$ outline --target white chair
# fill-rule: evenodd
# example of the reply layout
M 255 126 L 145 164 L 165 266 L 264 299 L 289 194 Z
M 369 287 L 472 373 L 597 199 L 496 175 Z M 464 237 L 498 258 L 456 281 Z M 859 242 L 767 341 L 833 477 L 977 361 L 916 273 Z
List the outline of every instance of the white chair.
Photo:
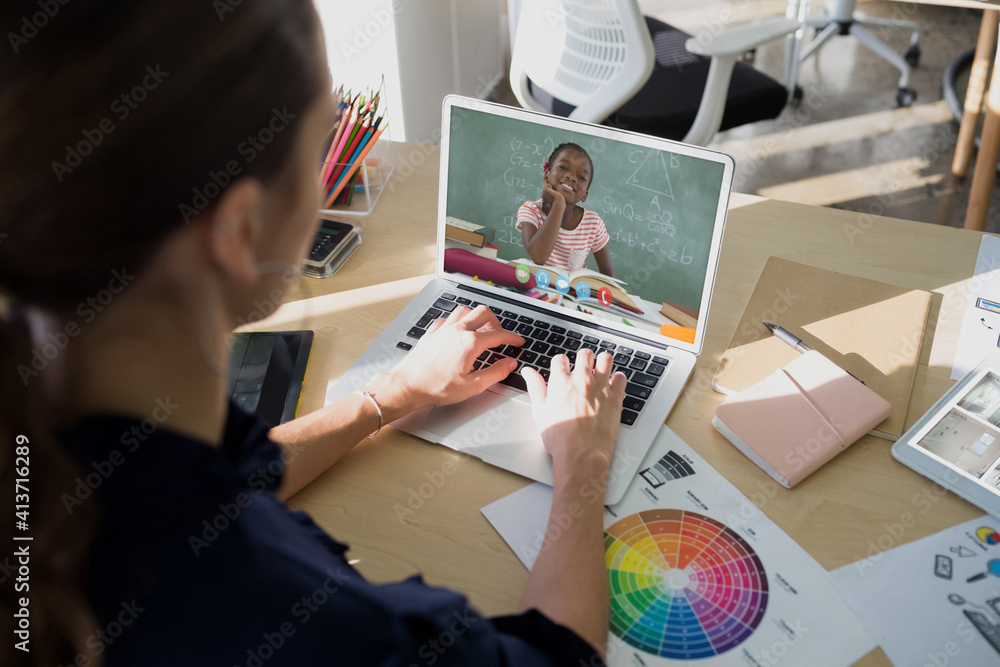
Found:
M 909 87 L 910 67 L 918 65 L 920 57 L 919 38 L 919 25 L 913 21 L 872 17 L 856 10 L 857 0 L 828 0 L 824 5 L 822 15 L 813 18 L 803 17 L 805 26 L 822 29 L 801 53 L 793 67 L 797 70 L 798 66 L 836 35 L 850 35 L 901 72 L 897 84 L 897 104 L 901 107 L 911 106 L 916 98 L 916 91 Z M 909 46 L 902 57 L 877 37 L 868 29 L 899 29 L 911 31 Z M 791 77 L 791 84 L 795 83 L 795 73 Z
M 802 24 L 794 18 L 774 18 L 712 34 L 692 37 L 671 26 L 642 15 L 635 0 L 529 0 L 521 4 L 514 44 L 510 74 L 512 90 L 523 107 L 704 145 L 721 129 L 778 115 L 790 95 L 783 85 L 737 60 L 748 51 L 798 30 Z

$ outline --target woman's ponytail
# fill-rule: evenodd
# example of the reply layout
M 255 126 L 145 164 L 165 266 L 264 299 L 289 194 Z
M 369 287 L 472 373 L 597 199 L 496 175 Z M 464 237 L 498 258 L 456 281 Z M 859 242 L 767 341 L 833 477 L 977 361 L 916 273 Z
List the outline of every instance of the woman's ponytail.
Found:
M 0 541 L 8 547 L 0 551 L 0 630 L 5 639 L 0 650 L 0 665 L 98 665 L 100 660 L 86 640 L 94 634 L 97 627 L 88 601 L 86 586 L 86 553 L 95 524 L 95 504 L 67 505 L 60 500 L 68 493 L 72 494 L 76 480 L 82 477 L 74 460 L 56 440 L 52 422 L 53 411 L 46 408 L 40 382 L 31 374 L 32 346 L 29 326 L 22 312 L 8 303 L 5 314 L 0 311 L 0 494 L 13 502 L 0 504 Z M 80 654 L 90 661 L 75 663 Z

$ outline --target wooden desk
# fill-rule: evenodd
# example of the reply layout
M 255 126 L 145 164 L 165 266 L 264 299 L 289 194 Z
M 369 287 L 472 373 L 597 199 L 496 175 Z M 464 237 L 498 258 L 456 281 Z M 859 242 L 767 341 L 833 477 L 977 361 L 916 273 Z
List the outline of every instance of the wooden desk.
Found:
M 897 546 L 980 515 L 981 511 L 892 460 L 889 441 L 867 436 L 792 491 L 784 490 L 736 450 L 709 424 L 714 408 L 724 398 L 712 391 L 709 384 L 767 256 L 776 255 L 822 267 L 935 292 L 908 422 L 912 424 L 952 383 L 948 378 L 981 234 L 974 232 L 734 194 L 731 203 L 704 348 L 691 379 L 667 423 L 828 570 L 878 552 L 878 544 Z M 481 507 L 527 484 L 528 480 L 389 428 L 375 439 L 364 443 L 291 500 L 291 506 L 308 511 L 332 535 L 351 544 L 359 570 L 374 581 L 394 580 L 421 572 L 429 583 L 465 591 L 474 605 L 487 614 L 513 613 L 528 573 L 479 512 Z M 433 270 L 431 251 L 404 248 L 405 266 L 385 251 L 399 240 L 375 235 L 365 241 L 370 252 L 352 259 L 339 278 L 329 279 L 329 294 L 288 304 L 258 328 L 308 327 L 317 331 L 305 383 L 302 412 L 321 407 L 328 380 L 339 376 L 424 284 Z M 411 237 L 423 244 L 433 205 L 419 212 L 402 200 L 411 184 L 434 189 L 437 153 L 393 193 L 387 193 L 369 224 L 376 230 L 392 221 L 395 233 L 405 234 L 399 211 L 410 207 L 409 222 L 417 227 Z M 862 660 L 861 665 L 889 664 L 879 649 Z M 355 287 L 364 275 L 375 276 L 376 285 Z

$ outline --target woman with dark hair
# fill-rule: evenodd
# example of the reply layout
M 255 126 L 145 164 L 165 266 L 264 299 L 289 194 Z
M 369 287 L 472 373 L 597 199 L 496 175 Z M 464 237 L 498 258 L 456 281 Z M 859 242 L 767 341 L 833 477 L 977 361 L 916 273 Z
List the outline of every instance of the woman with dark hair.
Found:
M 485 348 L 524 341 L 501 328 L 488 308 L 459 308 L 424 337 L 402 364 L 336 404 L 272 429 L 227 402 L 227 376 L 205 359 L 228 359 L 227 334 L 262 300 L 284 286 L 275 266 L 297 267 L 313 236 L 319 192 L 315 165 L 334 110 L 318 21 L 308 0 L 143 0 L 74 0 L 68 3 L 12 0 L 0 6 L 0 24 L 8 42 L 0 61 L 0 487 L 19 507 L 4 504 L 0 518 L 4 542 L 17 550 L 0 564 L 4 664 L 77 665 L 599 665 L 608 629 L 601 507 L 589 490 L 608 476 L 625 382 L 611 371 L 611 355 L 581 352 L 572 372 L 566 357 L 555 357 L 548 386 L 537 373 L 526 377 L 555 473 L 554 515 L 576 517 L 538 556 L 516 616 L 484 620 L 456 593 L 426 586 L 417 578 L 385 586 L 368 583 L 345 560 L 346 548 L 284 502 L 381 425 L 426 405 L 444 405 L 475 395 L 511 371 L 506 365 L 473 372 L 472 363 Z M 26 561 L 31 576 L 16 575 Z

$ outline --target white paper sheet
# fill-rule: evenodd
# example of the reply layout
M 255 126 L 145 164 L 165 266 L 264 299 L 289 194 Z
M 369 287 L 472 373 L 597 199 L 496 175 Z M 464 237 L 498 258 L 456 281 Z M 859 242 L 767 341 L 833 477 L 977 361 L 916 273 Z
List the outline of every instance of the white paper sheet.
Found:
M 956 380 L 963 377 L 972 370 L 985 358 L 992 355 L 1000 355 L 1000 271 L 1000 238 L 986 234 L 982 239 L 973 278 L 969 282 L 969 291 L 959 339 L 953 364 L 951 379 Z M 992 307 L 990 303 L 996 303 L 997 307 Z
M 734 665 L 760 667 L 771 665 L 850 665 L 876 647 L 873 640 L 837 594 L 822 567 L 668 428 L 663 427 L 622 502 L 605 510 L 612 618 L 608 662 L 612 667 L 666 665 L 678 660 L 698 666 Z M 483 508 L 482 512 L 530 570 L 544 538 L 552 495 L 551 487 L 536 483 Z
M 976 666 L 1000 664 L 1000 521 L 987 515 L 933 535 L 881 553 L 830 572 L 831 580 L 895 665 Z M 975 628 L 974 617 L 985 623 L 983 632 Z M 906 529 L 897 524 L 899 532 Z

